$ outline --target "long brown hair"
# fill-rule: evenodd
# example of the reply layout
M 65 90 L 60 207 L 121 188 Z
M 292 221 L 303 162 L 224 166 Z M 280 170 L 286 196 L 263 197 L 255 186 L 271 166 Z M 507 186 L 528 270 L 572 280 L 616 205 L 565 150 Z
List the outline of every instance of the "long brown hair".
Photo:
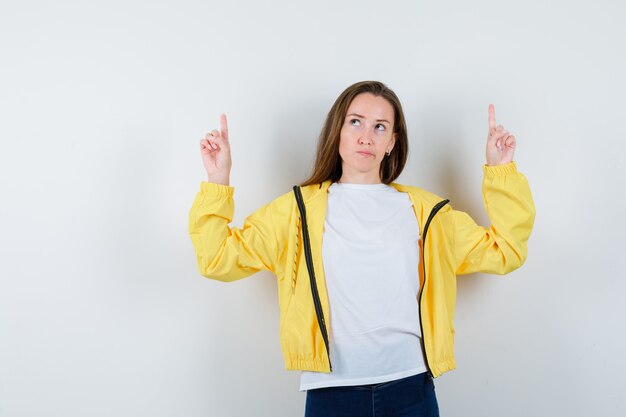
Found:
M 395 93 L 382 82 L 374 81 L 361 81 L 350 86 L 339 95 L 328 114 L 318 140 L 315 163 L 312 174 L 301 184 L 302 186 L 320 183 L 329 179 L 334 183 L 342 177 L 342 162 L 339 152 L 340 134 L 348 108 L 355 97 L 362 93 L 370 93 L 384 98 L 391 104 L 394 110 L 394 117 L 393 132 L 396 136 L 395 144 L 389 156 L 385 155 L 380 165 L 380 178 L 383 183 L 390 184 L 400 175 L 406 163 L 408 156 L 408 141 L 406 124 L 401 104 Z

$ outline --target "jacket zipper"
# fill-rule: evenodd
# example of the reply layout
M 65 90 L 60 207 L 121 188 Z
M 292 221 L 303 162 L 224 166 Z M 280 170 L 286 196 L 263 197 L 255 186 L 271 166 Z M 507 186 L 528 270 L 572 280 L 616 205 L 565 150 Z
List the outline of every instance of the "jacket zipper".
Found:
M 424 228 L 422 243 L 422 262 L 424 281 L 420 293 L 418 305 L 419 314 L 420 322 L 420 328 L 422 336 L 421 340 L 422 348 L 425 358 L 425 363 L 429 376 L 433 379 L 433 374 L 428 362 L 427 352 L 426 351 L 424 338 L 425 338 L 422 321 L 422 307 L 421 303 L 422 299 L 423 291 L 426 285 L 426 259 L 425 254 L 427 233 L 430 223 L 434 217 L 450 200 L 446 199 L 441 201 L 434 206 L 430 213 Z
M 330 369 L 332 373 L 332 365 L 330 361 L 329 346 L 329 342 L 327 330 L 317 286 L 313 267 L 313 263 L 306 219 L 306 211 L 299 186 L 294 186 L 293 188 L 300 213 L 302 222 L 302 234 L 305 251 L 305 255 L 312 293 L 317 318 L 325 345 Z

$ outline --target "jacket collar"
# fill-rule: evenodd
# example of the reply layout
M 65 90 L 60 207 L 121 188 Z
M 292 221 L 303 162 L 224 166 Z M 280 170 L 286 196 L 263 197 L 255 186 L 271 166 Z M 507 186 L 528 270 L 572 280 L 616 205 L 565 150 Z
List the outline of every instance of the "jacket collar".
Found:
M 313 214 L 307 217 L 310 222 L 314 222 L 309 227 L 320 232 L 320 240 L 326 212 L 328 187 L 332 184 L 332 180 L 327 180 L 321 183 L 309 185 L 301 188 L 304 202 L 307 209 L 307 213 Z M 428 217 L 432 209 L 442 198 L 418 187 L 405 185 L 394 182 L 389 184 L 401 192 L 407 193 L 413 205 L 413 208 L 417 218 L 421 233 Z M 449 210 L 451 206 L 446 206 L 443 211 Z

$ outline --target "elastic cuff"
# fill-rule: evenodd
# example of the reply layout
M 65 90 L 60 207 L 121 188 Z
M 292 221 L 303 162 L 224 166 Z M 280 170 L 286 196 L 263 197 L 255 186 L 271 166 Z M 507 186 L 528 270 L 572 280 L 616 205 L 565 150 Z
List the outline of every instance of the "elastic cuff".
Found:
M 200 192 L 204 195 L 208 195 L 220 197 L 232 197 L 234 192 L 234 187 L 232 186 L 202 181 L 200 184 Z
M 517 167 L 515 161 L 510 161 L 512 162 L 506 164 L 500 165 L 489 166 L 488 164 L 483 165 L 483 170 L 486 177 L 492 178 L 496 176 L 517 172 Z

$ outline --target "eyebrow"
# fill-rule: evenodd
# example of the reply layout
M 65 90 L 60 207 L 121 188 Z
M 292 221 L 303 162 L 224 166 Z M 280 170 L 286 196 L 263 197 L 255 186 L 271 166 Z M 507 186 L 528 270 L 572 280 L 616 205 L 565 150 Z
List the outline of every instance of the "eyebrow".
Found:
M 345 117 L 352 116 L 356 116 L 361 118 L 366 119 L 366 117 L 355 113 L 350 113 L 352 114 L 349 114 Z M 384 119 L 378 119 L 375 121 L 380 122 L 385 122 L 391 125 L 391 124 L 388 120 Z

